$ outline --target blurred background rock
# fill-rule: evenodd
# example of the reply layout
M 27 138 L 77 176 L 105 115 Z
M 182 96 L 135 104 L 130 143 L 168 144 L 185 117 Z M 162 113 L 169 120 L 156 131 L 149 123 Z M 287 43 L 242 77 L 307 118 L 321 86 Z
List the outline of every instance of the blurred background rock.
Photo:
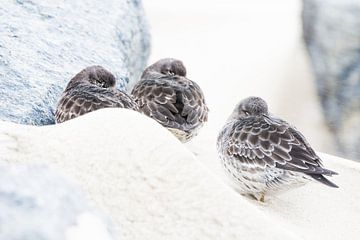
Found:
M 304 0 L 302 17 L 303 21 L 304 38 L 311 61 L 313 70 L 315 75 L 317 92 L 319 96 L 326 123 L 336 141 L 336 148 L 344 157 L 360 160 L 360 1 L 356 0 L 329 0 L 325 1 L 317 0 Z

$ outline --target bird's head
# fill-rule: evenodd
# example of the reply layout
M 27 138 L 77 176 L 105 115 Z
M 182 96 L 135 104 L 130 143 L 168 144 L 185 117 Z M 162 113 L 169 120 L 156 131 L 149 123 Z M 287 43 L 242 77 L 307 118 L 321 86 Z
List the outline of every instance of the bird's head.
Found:
M 114 75 L 104 68 L 100 66 L 93 66 L 86 68 L 86 69 L 88 73 L 88 81 L 92 84 L 93 84 L 102 88 L 115 88 L 116 80 L 114 76 Z
M 245 118 L 251 116 L 255 117 L 258 116 L 268 115 L 268 107 L 266 101 L 259 97 L 249 97 L 244 99 L 239 103 L 237 104 L 233 112 L 230 117 L 230 119 L 240 119 Z
M 176 59 L 170 58 L 166 58 L 158 61 L 146 68 L 141 77 L 141 79 L 144 79 L 151 78 L 151 76 L 160 75 L 175 76 L 180 76 L 185 77 L 186 75 L 186 69 L 182 61 Z

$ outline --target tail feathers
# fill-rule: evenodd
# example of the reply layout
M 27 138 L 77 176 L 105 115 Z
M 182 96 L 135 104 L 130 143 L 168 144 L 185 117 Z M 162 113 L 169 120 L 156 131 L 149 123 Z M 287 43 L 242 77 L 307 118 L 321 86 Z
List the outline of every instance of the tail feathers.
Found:
M 322 169 L 323 171 L 323 173 L 320 173 L 326 175 L 327 176 L 338 175 L 338 173 L 328 169 Z
M 324 175 L 318 174 L 308 174 L 309 176 L 318 181 L 330 187 L 336 188 L 340 188 L 338 186 L 323 176 Z M 337 173 L 334 172 L 332 175 Z

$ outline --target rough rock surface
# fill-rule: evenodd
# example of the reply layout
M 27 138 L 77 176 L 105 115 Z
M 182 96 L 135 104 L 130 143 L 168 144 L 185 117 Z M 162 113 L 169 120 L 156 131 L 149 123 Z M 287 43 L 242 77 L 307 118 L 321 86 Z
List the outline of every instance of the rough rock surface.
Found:
M 136 112 L 124 109 L 102 109 L 61 124 L 42 127 L 26 126 L 0 121 L 0 162 L 46 164 L 75 180 L 102 211 L 112 217 L 116 230 L 120 231 L 122 239 L 140 240 L 147 239 L 228 239 L 318 239 L 319 235 L 326 239 L 355 239 L 360 233 L 358 225 L 360 190 L 360 185 L 352 183 L 360 181 L 360 164 L 324 154 L 320 154 L 327 167 L 340 173 L 333 180 L 341 187 L 335 190 L 315 183 L 288 192 L 268 200 L 264 205 L 243 197 L 225 184 L 220 177 L 223 171 L 216 153 L 210 154 L 216 147 L 208 144 L 200 146 L 208 151 L 209 155 L 196 157 L 168 131 L 153 120 Z
M 53 111 L 60 95 L 67 82 L 77 73 L 84 68 L 91 65 L 101 65 L 114 73 L 118 81 L 118 88 L 124 88 L 126 84 L 136 81 L 146 64 L 149 51 L 149 38 L 142 5 L 140 0 L 106 0 L 102 1 L 92 0 L 79 1 L 67 0 L 56 0 L 52 1 L 42 0 L 8 0 L 1 3 L 0 10 L 0 119 L 24 124 L 43 125 L 54 123 Z
M 335 135 L 340 152 L 348 157 L 360 160 L 360 133 L 359 129 L 360 119 L 360 34 L 360 2 L 347 0 L 331 0 L 327 1 L 317 0 L 303 0 L 303 25 L 305 42 L 310 56 L 316 79 L 317 90 L 320 97 L 325 117 L 330 128 Z
M 27 166 L 15 164 L 0 164 L 0 239 L 39 240 L 76 240 L 86 239 L 109 240 L 116 239 L 113 235 L 111 229 L 111 224 L 102 216 L 93 209 L 88 201 L 81 193 L 79 188 L 62 177 L 54 171 L 45 166 Z

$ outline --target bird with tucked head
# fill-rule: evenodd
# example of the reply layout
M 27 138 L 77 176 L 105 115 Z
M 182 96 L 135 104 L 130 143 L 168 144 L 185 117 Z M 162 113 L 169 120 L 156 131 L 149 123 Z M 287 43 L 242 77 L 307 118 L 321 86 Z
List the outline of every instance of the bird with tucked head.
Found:
M 93 111 L 103 108 L 112 107 L 127 108 L 137 110 L 137 106 L 131 97 L 124 92 L 116 89 L 116 80 L 113 74 L 101 66 L 92 66 L 84 69 L 73 77 L 69 82 L 64 91 L 57 105 L 55 115 L 57 124 L 63 122 Z
M 146 68 L 143 73 L 139 82 L 134 87 L 131 94 L 139 107 L 139 111 L 152 118 L 171 131 L 180 141 L 184 142 L 189 141 L 192 137 L 196 136 L 199 130 L 207 120 L 208 116 L 208 108 L 205 102 L 204 95 L 199 86 L 193 81 L 186 77 L 186 68 L 180 60 L 170 58 L 166 58 L 160 60 Z
M 220 132 L 217 141 L 217 145 L 218 153 L 225 170 L 233 181 L 240 192 L 246 194 L 253 196 L 257 199 L 263 201 L 266 194 L 272 194 L 276 192 L 305 184 L 311 180 L 315 180 L 328 186 L 337 188 L 337 186 L 325 177 L 338 174 L 336 172 L 323 168 L 321 160 L 301 133 L 294 127 L 285 121 L 278 118 L 269 113 L 267 103 L 262 99 L 258 97 L 248 97 L 240 102 L 235 108 L 233 112 Z

